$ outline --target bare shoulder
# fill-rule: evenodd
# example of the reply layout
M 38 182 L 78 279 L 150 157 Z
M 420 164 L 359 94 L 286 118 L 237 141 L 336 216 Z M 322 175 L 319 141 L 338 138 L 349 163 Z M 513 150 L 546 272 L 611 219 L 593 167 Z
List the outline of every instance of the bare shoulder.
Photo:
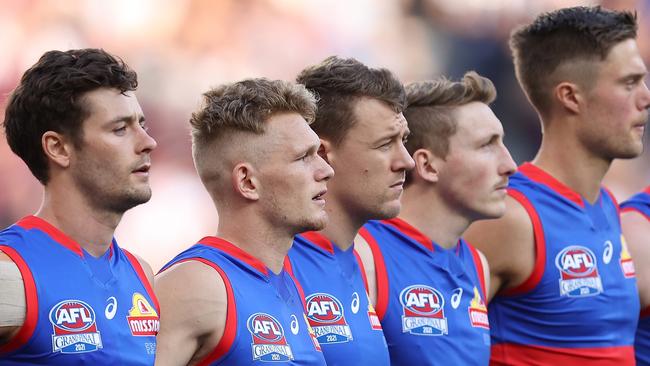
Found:
M 641 303 L 642 307 L 650 306 L 650 221 L 644 216 L 636 211 L 624 211 L 621 215 L 622 228 L 626 243 L 634 262 Z
M 158 274 L 155 279 L 155 289 L 161 308 L 161 327 L 157 339 L 157 365 L 173 365 L 193 363 L 208 355 L 218 344 L 224 332 L 226 321 L 228 299 L 226 286 L 223 278 L 214 268 L 197 261 L 188 261 L 177 264 Z
M 489 265 L 492 283 L 490 292 L 491 296 L 500 289 L 515 287 L 525 281 L 533 271 L 535 263 L 535 249 L 533 225 L 531 219 L 526 210 L 517 200 L 509 196 L 506 199 L 506 212 L 500 219 L 482 220 L 474 222 L 464 234 L 464 238 L 482 252 L 485 256 Z
M 4 253 L 0 250 L 0 345 L 7 343 L 18 331 L 25 321 L 26 309 L 26 302 L 23 278 L 17 265 Z
M 151 267 L 147 261 L 146 261 L 140 256 L 134 253 L 132 253 L 133 255 L 138 261 L 151 285 L 153 285 L 154 281 L 154 276 L 153 271 Z

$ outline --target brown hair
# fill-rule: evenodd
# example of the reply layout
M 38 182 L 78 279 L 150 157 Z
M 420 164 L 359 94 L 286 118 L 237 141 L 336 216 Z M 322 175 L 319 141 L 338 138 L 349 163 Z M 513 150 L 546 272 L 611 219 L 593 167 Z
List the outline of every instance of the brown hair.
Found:
M 371 68 L 352 58 L 345 59 L 334 56 L 330 56 L 320 63 L 306 68 L 297 76 L 297 82 L 303 84 L 318 96 L 318 109 L 315 122 L 310 126 L 320 137 L 325 138 L 336 145 L 341 144 L 349 129 L 355 124 L 354 109 L 354 104 L 360 97 L 368 97 L 380 100 L 400 114 L 405 106 L 405 92 L 402 84 L 390 71 L 384 68 L 376 69 Z
M 405 86 L 408 106 L 403 113 L 409 125 L 410 133 L 406 146 L 408 152 L 412 155 L 419 149 L 423 148 L 431 150 L 437 156 L 444 159 L 449 151 L 449 138 L 457 131 L 457 123 L 453 116 L 453 110 L 457 107 L 473 102 L 492 103 L 496 98 L 496 90 L 492 82 L 487 78 L 481 76 L 473 71 L 465 73 L 461 81 L 454 82 L 442 77 L 435 80 L 415 82 Z M 407 183 L 412 180 L 412 171 L 408 171 L 406 178 Z
M 528 97 L 540 114 L 545 114 L 550 111 L 551 93 L 555 85 L 562 81 L 560 78 L 578 77 L 585 87 L 590 88 L 589 82 L 594 80 L 593 74 L 594 68 L 587 64 L 577 65 L 579 69 L 564 73 L 557 71 L 563 66 L 578 62 L 604 61 L 613 46 L 625 40 L 636 38 L 637 26 L 636 13 L 606 10 L 600 7 L 573 7 L 542 14 L 531 23 L 514 30 L 510 39 L 510 45 L 513 55 L 517 78 Z
M 100 49 L 88 49 L 61 51 L 49 51 L 43 54 L 39 60 L 23 74 L 19 84 L 11 94 L 8 100 L 3 124 L 7 141 L 13 152 L 24 161 L 34 176 L 43 184 L 47 184 L 49 180 L 48 160 L 41 146 L 41 138 L 46 131 L 54 131 L 70 137 L 76 148 L 82 147 L 83 129 L 83 122 L 91 113 L 83 97 L 86 93 L 102 88 L 114 88 L 122 93 L 135 90 L 138 84 L 136 73 L 119 58 Z
M 295 112 L 299 114 L 309 123 L 314 122 L 316 111 L 316 99 L 304 86 L 280 80 L 269 80 L 265 78 L 257 78 L 221 85 L 203 94 L 204 98 L 203 105 L 197 112 L 193 113 L 190 120 L 193 145 L 209 143 L 228 131 L 244 131 L 259 134 L 264 132 L 265 121 L 275 113 L 290 112 Z

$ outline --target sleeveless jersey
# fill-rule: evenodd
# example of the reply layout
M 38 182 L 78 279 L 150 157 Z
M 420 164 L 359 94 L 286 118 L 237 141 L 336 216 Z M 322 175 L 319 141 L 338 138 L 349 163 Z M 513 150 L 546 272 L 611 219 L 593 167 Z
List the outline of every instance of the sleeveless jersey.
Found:
M 635 351 L 637 363 L 638 365 L 643 366 L 650 365 L 650 307 L 646 307 L 641 313 L 635 339 Z M 650 185 L 644 191 L 637 194 L 621 204 L 621 212 L 630 211 L 635 211 L 646 217 L 650 226 Z M 647 244 L 650 245 L 650 238 L 648 238 Z
M 99 259 L 92 258 L 73 240 L 45 221 L 34 216 L 28 216 L 0 233 L 0 250 L 12 259 L 20 271 L 24 283 L 26 299 L 26 316 L 24 324 L 12 340 L 0 348 L 0 365 L 153 365 L 156 345 L 155 337 L 159 328 L 158 304 L 148 280 L 136 258 L 121 248 L 113 241 L 107 254 Z M 98 262 L 101 269 L 93 268 L 91 261 Z
M 304 303 L 299 289 L 289 274 L 284 270 L 276 275 L 260 261 L 231 243 L 216 237 L 206 237 L 176 257 L 162 268 L 161 272 L 178 263 L 188 261 L 197 261 L 212 267 L 224 281 L 227 294 L 227 313 L 224 333 L 219 343 L 210 354 L 200 361 L 199 365 L 259 365 L 270 364 L 285 365 L 324 366 L 325 362 L 320 348 L 307 323 L 304 311 Z
M 378 366 L 389 365 L 388 351 L 380 323 L 373 308 L 368 299 L 364 279 L 364 273 L 352 247 L 343 251 L 318 232 L 308 232 L 296 236 L 285 267 L 290 269 L 305 292 L 308 320 L 322 348 L 328 366 L 347 365 L 369 365 Z
M 633 263 L 623 243 L 617 203 L 608 191 L 602 188 L 596 202 L 592 205 L 575 192 L 536 166 L 526 162 L 510 180 L 508 194 L 520 203 L 529 215 L 534 230 L 535 266 L 529 278 L 517 287 L 500 292 L 489 304 L 489 317 L 492 329 L 492 363 L 496 365 L 604 365 L 621 366 L 634 364 L 633 344 L 639 311 L 639 300 Z
M 485 303 L 485 287 L 482 264 L 478 252 L 461 239 L 454 248 L 446 249 L 441 247 L 405 221 L 396 218 L 382 221 L 370 221 L 361 229 L 360 234 L 368 243 L 373 254 L 377 284 L 377 310 L 388 343 L 392 365 L 488 365 L 490 349 L 489 325 Z

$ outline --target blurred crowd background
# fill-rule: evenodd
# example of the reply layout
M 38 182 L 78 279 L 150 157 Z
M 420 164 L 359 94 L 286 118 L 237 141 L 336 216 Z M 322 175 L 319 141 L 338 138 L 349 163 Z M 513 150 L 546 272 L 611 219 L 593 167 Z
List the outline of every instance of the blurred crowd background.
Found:
M 65 0 L 61 1 L 0 0 L 0 111 L 3 117 L 6 97 L 16 85 L 23 72 L 47 50 L 89 47 L 102 48 L 121 57 L 138 72 L 140 85 L 137 94 L 158 147 L 153 153 L 153 166 L 151 172 L 152 200 L 126 213 L 116 233 L 117 242 L 148 259 L 155 271 L 175 254 L 204 236 L 216 233 L 218 217 L 193 168 L 188 125 L 189 116 L 199 105 L 202 93 L 212 86 L 249 77 L 264 77 L 292 80 L 301 69 L 334 54 L 346 57 L 354 57 L 369 65 L 390 68 L 405 82 L 445 75 L 457 79 L 468 70 L 474 70 L 494 80 L 499 96 L 493 107 L 506 130 L 506 143 L 518 163 L 532 159 L 540 141 L 540 130 L 537 117 L 516 82 L 507 41 L 513 28 L 532 19 L 541 12 L 574 5 L 602 5 L 609 8 L 637 10 L 639 20 L 639 42 L 646 64 L 650 63 L 650 0 L 584 1 L 554 0 L 164 0 Z M 19 158 L 12 154 L 3 137 L 0 142 L 0 225 L 4 227 L 38 210 L 43 190 Z M 648 146 L 644 156 L 633 160 L 615 162 L 605 182 L 621 201 L 650 183 L 650 151 Z M 650 145 L 650 134 L 646 133 L 646 146 Z

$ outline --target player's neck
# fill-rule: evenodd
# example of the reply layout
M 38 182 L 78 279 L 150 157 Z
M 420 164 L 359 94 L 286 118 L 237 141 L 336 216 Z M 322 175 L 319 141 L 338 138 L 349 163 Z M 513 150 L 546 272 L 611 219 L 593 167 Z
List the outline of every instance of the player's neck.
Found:
M 561 138 L 553 138 L 545 137 L 538 153 L 532 163 L 543 170 L 593 204 L 598 198 L 602 181 L 610 166 L 611 162 L 593 154 L 580 145 L 575 137 L 571 139 Z
M 228 241 L 265 264 L 270 270 L 276 274 L 280 273 L 283 267 L 284 260 L 292 244 L 294 235 L 286 230 L 266 221 L 258 215 L 252 214 L 247 215 L 237 214 L 229 214 L 223 211 L 219 218 L 219 222 L 217 236 Z
M 352 210 L 347 209 L 344 205 L 332 197 L 329 197 L 325 207 L 328 214 L 328 222 L 326 226 L 320 233 L 326 237 L 341 250 L 347 250 L 353 245 L 353 241 L 359 230 L 368 219 L 360 217 Z
M 68 190 L 64 192 L 58 192 L 57 187 L 49 186 L 45 189 L 42 204 L 36 215 L 55 227 L 76 242 L 82 248 L 95 257 L 103 255 L 110 247 L 115 230 L 121 218 L 122 214 L 97 210 L 90 206 L 84 198 L 75 192 Z
M 461 216 L 456 212 L 450 209 L 436 196 L 431 191 L 427 192 L 422 192 L 416 187 L 410 186 L 404 192 L 402 198 L 402 208 L 398 217 L 402 219 L 417 229 L 437 244 L 444 248 L 448 249 L 456 245 L 463 232 L 466 230 L 470 223 L 468 219 Z

